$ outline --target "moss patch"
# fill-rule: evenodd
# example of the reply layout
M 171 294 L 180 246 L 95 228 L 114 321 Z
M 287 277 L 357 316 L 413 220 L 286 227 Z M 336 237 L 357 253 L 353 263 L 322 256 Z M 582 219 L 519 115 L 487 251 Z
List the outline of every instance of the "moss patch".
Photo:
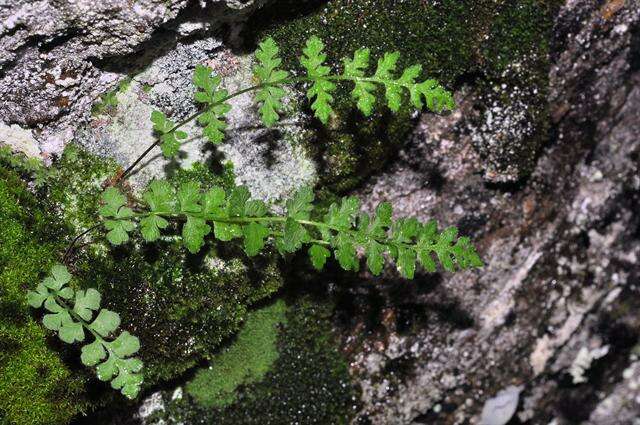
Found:
M 27 189 L 24 183 L 14 171 L 0 164 L 0 422 L 11 424 L 51 424 L 66 423 L 77 413 L 87 407 L 83 394 L 86 375 L 73 369 L 62 360 L 60 349 L 56 341 L 49 338 L 33 316 L 33 312 L 26 303 L 26 290 L 55 262 L 57 253 L 61 247 L 60 236 L 64 231 L 39 207 L 38 200 Z
M 278 330 L 278 325 L 284 323 L 286 306 L 284 302 L 280 300 L 267 307 L 250 312 L 242 328 L 231 345 L 211 359 L 209 368 L 198 371 L 193 380 L 188 383 L 186 387 L 187 392 L 201 405 L 205 407 L 224 407 L 235 401 L 237 387 L 242 384 L 248 384 L 261 381 L 278 357 L 278 351 L 276 345 Z
M 125 402 L 105 384 L 95 379 L 94 372 L 79 365 L 79 347 L 59 343 L 31 316 L 42 314 L 26 307 L 25 294 L 61 256 L 72 237 L 98 222 L 97 211 L 102 186 L 118 169 L 115 163 L 94 157 L 71 145 L 47 173 L 44 184 L 35 196 L 29 192 L 18 174 L 3 165 L 0 177 L 0 284 L 0 334 L 3 347 L 0 363 L 3 372 L 0 381 L 0 419 L 7 418 L 8 423 L 64 423 L 80 410 L 91 409 L 89 398 L 100 405 L 109 400 L 119 404 Z M 87 243 L 71 257 L 70 268 L 79 287 L 94 287 L 102 292 L 104 306 L 121 314 L 122 328 L 140 337 L 142 347 L 140 353 L 145 365 L 145 384 L 150 385 L 173 378 L 213 355 L 221 342 L 237 332 L 246 318 L 250 306 L 268 297 L 280 288 L 282 281 L 274 252 L 248 259 L 239 246 L 229 242 L 219 246 L 212 242 L 198 255 L 191 255 L 170 237 L 155 244 L 147 244 L 135 236 L 127 246 L 113 248 L 107 243 L 102 232 L 96 230 L 80 242 Z M 204 184 L 229 186 L 233 181 L 232 168 L 224 167 L 218 176 L 202 164 L 177 172 L 174 177 L 176 182 L 196 178 Z
M 279 356 L 269 371 L 260 382 L 238 387 L 235 397 L 235 402 L 224 408 L 204 407 L 188 396 L 171 401 L 172 393 L 165 394 L 166 409 L 156 414 L 153 420 L 168 418 L 186 423 L 245 424 L 275 425 L 292 423 L 309 424 L 348 424 L 357 410 L 354 400 L 358 399 L 349 379 L 347 362 L 340 354 L 336 338 L 331 328 L 331 305 L 305 296 L 289 307 L 286 313 L 286 323 L 280 331 L 277 344 Z

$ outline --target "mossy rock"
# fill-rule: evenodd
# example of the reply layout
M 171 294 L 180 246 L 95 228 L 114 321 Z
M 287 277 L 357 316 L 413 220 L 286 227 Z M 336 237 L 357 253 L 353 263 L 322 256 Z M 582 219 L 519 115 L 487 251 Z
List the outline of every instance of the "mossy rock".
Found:
M 0 204 L 2 225 L 0 232 L 0 262 L 2 266 L 0 304 L 3 311 L 0 333 L 7 345 L 0 360 L 0 367 L 14 367 L 15 372 L 1 374 L 0 394 L 7 394 L 0 402 L 0 414 L 6 416 L 9 423 L 64 423 L 77 413 L 90 408 L 90 397 L 94 407 L 111 400 L 118 405 L 125 402 L 108 385 L 97 380 L 93 371 L 79 365 L 79 347 L 62 344 L 31 317 L 42 313 L 26 307 L 26 294 L 61 257 L 71 237 L 97 223 L 100 193 L 105 182 L 117 173 L 118 167 L 114 162 L 96 158 L 73 146 L 69 146 L 60 160 L 50 169 L 36 196 L 30 193 L 19 175 L 5 167 L 1 168 Z M 155 244 L 148 244 L 134 236 L 129 244 L 116 248 L 110 246 L 100 231 L 95 231 L 79 243 L 89 242 L 70 257 L 69 266 L 74 275 L 74 284 L 82 288 L 95 287 L 103 294 L 103 306 L 121 314 L 122 328 L 138 336 L 141 341 L 140 355 L 145 364 L 145 386 L 175 378 L 189 368 L 214 354 L 221 342 L 235 333 L 245 320 L 250 306 L 272 295 L 282 284 L 276 253 L 268 253 L 248 259 L 240 246 L 230 243 L 219 246 L 212 242 L 199 255 L 192 255 L 170 238 Z M 227 166 L 218 176 L 201 164 L 191 169 L 178 171 L 172 178 L 177 183 L 189 179 L 198 179 L 204 186 L 216 184 L 228 187 L 233 181 L 233 172 Z M 30 415 L 34 411 L 31 422 L 19 415 Z
M 280 2 L 259 16 L 248 26 L 253 32 L 247 36 L 253 42 L 270 35 L 280 44 L 285 66 L 295 69 L 299 68 L 298 59 L 304 42 L 310 35 L 317 35 L 325 42 L 328 58 L 334 68 L 338 68 L 341 58 L 351 56 L 356 49 L 368 46 L 374 59 L 386 52 L 401 51 L 398 69 L 418 63 L 423 65 L 426 77 L 435 78 L 450 88 L 454 86 L 456 79 L 473 67 L 476 49 L 479 45 L 480 17 L 488 13 L 474 1 L 444 1 L 435 6 L 419 0 L 399 2 L 388 0 L 369 0 L 363 1 L 333 0 L 328 2 L 306 2 L 290 1 Z M 349 89 L 342 87 L 336 95 L 335 115 L 327 127 L 316 125 L 319 140 L 312 143 L 315 155 L 324 165 L 322 185 L 335 192 L 344 192 L 351 189 L 372 173 L 381 169 L 389 158 L 400 148 L 413 128 L 412 110 L 406 106 L 395 115 L 379 102 L 375 113 L 370 117 L 365 117 L 353 107 L 354 102 L 349 99 Z
M 38 324 L 37 315 L 26 303 L 26 291 L 56 260 L 57 253 L 63 247 L 61 236 L 65 230 L 59 228 L 54 217 L 49 216 L 41 209 L 37 198 L 29 192 L 18 174 L 0 164 L 0 424 L 65 424 L 75 415 L 87 408 L 87 401 L 83 396 L 87 375 L 64 360 L 68 353 Z
M 336 337 L 331 328 L 332 304 L 305 296 L 292 301 L 276 329 L 273 325 L 278 315 L 273 316 L 262 326 L 248 322 L 246 326 L 252 328 L 249 332 L 261 334 L 260 338 L 233 341 L 226 352 L 241 349 L 245 354 L 263 349 L 265 353 L 257 359 L 247 359 L 251 366 L 243 366 L 237 360 L 231 363 L 239 370 L 229 375 L 241 375 L 250 368 L 260 372 L 249 374 L 253 378 L 236 385 L 239 381 L 234 382 L 235 394 L 220 397 L 220 384 L 213 384 L 209 387 L 194 384 L 200 374 L 211 377 L 207 371 L 197 373 L 195 380 L 188 384 L 182 398 L 174 398 L 175 392 L 162 394 L 166 407 L 149 418 L 149 423 L 157 423 L 164 418 L 175 422 L 196 423 L 277 425 L 286 423 L 321 424 L 348 424 L 357 410 L 357 394 L 350 380 L 347 361 L 340 353 Z M 277 303 L 258 310 L 253 314 L 259 315 L 278 307 Z M 271 364 L 270 371 L 263 373 L 267 362 Z M 277 358 L 272 362 L 274 355 L 273 348 L 277 349 Z M 214 358 L 212 370 L 225 365 L 216 366 Z M 272 340 L 274 331 L 277 335 L 277 342 Z
M 535 56 L 536 66 L 527 69 L 522 81 L 530 81 L 540 90 L 523 100 L 532 105 L 527 112 L 543 111 L 527 118 L 535 128 L 522 152 L 505 160 L 528 172 L 531 164 L 531 152 L 537 152 L 546 129 L 547 112 L 538 105 L 543 102 L 549 66 L 548 53 L 549 26 L 556 1 L 521 0 L 513 2 L 486 0 L 447 0 L 435 2 L 420 0 L 373 0 L 353 1 L 349 0 L 305 1 L 290 0 L 278 2 L 258 15 L 247 25 L 246 38 L 249 46 L 270 35 L 280 44 L 285 68 L 300 69 L 298 59 L 305 40 L 313 34 L 325 40 L 328 58 L 335 69 L 340 68 L 340 58 L 351 56 L 356 49 L 368 46 L 374 59 L 389 51 L 400 51 L 399 69 L 415 64 L 422 64 L 425 77 L 435 78 L 453 91 L 466 83 L 477 84 L 482 92 L 490 92 L 496 83 L 501 86 L 505 69 L 514 63 Z M 314 123 L 318 139 L 308 143 L 312 152 L 323 166 L 321 186 L 329 190 L 320 193 L 321 198 L 352 189 L 372 173 L 379 171 L 403 144 L 413 129 L 412 112 L 407 106 L 394 115 L 379 103 L 374 115 L 367 118 L 353 107 L 354 102 L 349 99 L 349 87 L 343 86 L 336 95 L 335 115 L 327 127 Z M 481 152 L 492 149 L 486 146 L 477 146 Z
M 214 352 L 221 341 L 236 332 L 246 317 L 248 307 L 277 291 L 282 286 L 275 253 L 268 253 L 249 259 L 234 243 L 221 245 L 210 243 L 197 255 L 192 255 L 172 237 L 152 244 L 144 242 L 139 235 L 133 233 L 131 242 L 119 247 L 110 246 L 101 232 L 94 232 L 92 245 L 83 249 L 73 262 L 73 270 L 81 286 L 94 287 L 103 293 L 105 306 L 119 313 L 125 329 L 141 338 L 141 356 L 145 363 L 145 383 L 150 384 L 174 378 Z M 115 174 L 117 167 L 112 163 L 98 159 L 74 147 L 69 147 L 59 164 L 59 170 L 51 181 L 49 202 L 61 211 L 64 217 L 75 225 L 75 234 L 98 221 L 97 211 L 102 184 Z M 218 176 L 202 164 L 196 164 L 192 169 L 176 171 L 172 179 L 177 184 L 183 181 L 196 179 L 205 187 L 215 185 L 229 187 L 233 182 L 233 171 L 226 167 Z
M 513 2 L 505 2 L 498 6 L 481 49 L 484 77 L 477 82 L 480 101 L 477 106 L 477 115 L 467 117 L 476 148 L 485 161 L 485 179 L 497 183 L 515 182 L 529 175 L 533 169 L 538 152 L 548 138 L 549 122 L 549 108 L 547 103 L 548 87 L 548 77 L 550 69 L 550 43 L 554 14 L 561 2 L 554 0 L 520 0 Z

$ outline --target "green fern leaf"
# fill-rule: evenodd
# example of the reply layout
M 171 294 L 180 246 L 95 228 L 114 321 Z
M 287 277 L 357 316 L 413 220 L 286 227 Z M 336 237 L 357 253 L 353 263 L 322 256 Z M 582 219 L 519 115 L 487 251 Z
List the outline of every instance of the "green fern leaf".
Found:
M 238 186 L 233 188 L 228 198 L 228 205 L 227 209 L 229 217 L 243 217 L 245 214 L 245 206 L 251 195 L 247 187 L 245 186 Z
M 262 224 L 252 222 L 242 228 L 244 239 L 244 246 L 245 251 L 248 256 L 256 256 L 265 245 L 265 238 L 270 234 L 270 230 Z
M 204 237 L 210 233 L 211 228 L 203 218 L 187 215 L 187 221 L 183 227 L 182 232 L 183 241 L 188 250 L 193 254 L 198 252 L 204 244 Z
M 256 95 L 256 99 L 261 105 L 259 109 L 264 124 L 269 128 L 279 120 L 279 113 L 282 109 L 282 99 L 285 95 L 285 91 L 277 85 L 288 77 L 288 72 L 276 68 L 281 65 L 281 59 L 277 56 L 279 51 L 276 43 L 272 38 L 268 38 L 259 44 L 259 48 L 255 54 L 260 64 L 254 68 L 254 75 L 257 80 L 259 85 L 265 85 L 258 90 Z
M 383 254 L 385 249 L 384 246 L 379 243 L 375 240 L 370 240 L 366 247 L 365 254 L 367 257 L 367 265 L 372 274 L 377 276 L 382 272 L 384 265 L 384 259 Z
M 211 217 L 209 216 L 220 217 L 226 217 L 226 208 L 225 199 L 226 195 L 225 190 L 217 186 L 212 188 L 203 195 L 202 200 L 202 212 L 205 217 Z
M 120 324 L 119 314 L 104 309 L 100 310 L 96 318 L 89 324 L 94 312 L 100 308 L 101 294 L 92 288 L 75 292 L 70 288 L 63 286 L 72 279 L 65 266 L 57 265 L 52 268 L 50 275 L 38 285 L 35 295 L 29 292 L 28 297 L 32 305 L 40 307 L 45 296 L 45 308 L 53 314 L 44 314 L 43 324 L 46 328 L 57 332 L 60 339 L 67 343 L 82 342 L 85 338 L 84 327 L 90 329 L 95 338 L 93 342 L 83 346 L 81 350 L 81 362 L 87 366 L 96 366 L 97 377 L 102 380 L 112 380 L 112 387 L 121 391 L 123 395 L 133 399 L 138 393 L 144 377 L 139 373 L 144 365 L 138 358 L 126 358 L 137 352 L 140 347 L 139 339 L 125 331 L 114 340 L 110 342 L 103 338 L 115 332 Z M 124 201 L 113 191 L 106 204 L 112 209 L 106 212 L 116 214 Z M 69 300 L 75 293 L 75 300 L 73 308 L 56 298 L 66 290 Z
M 200 192 L 200 185 L 198 182 L 190 181 L 182 184 L 177 193 L 178 202 L 180 207 L 180 211 L 187 213 L 199 213 L 202 209 L 200 202 L 201 195 Z
M 91 320 L 93 314 L 92 311 L 97 311 L 100 307 L 101 297 L 99 292 L 92 288 L 85 290 L 78 290 L 75 294 L 75 301 L 73 311 L 80 316 L 83 320 L 87 321 Z
M 83 346 L 81 350 L 81 361 L 84 365 L 89 366 L 94 366 L 104 359 L 107 353 L 103 345 L 99 340 L 95 340 L 93 343 Z
M 318 270 L 322 270 L 326 262 L 327 258 L 331 255 L 330 251 L 321 245 L 313 244 L 309 249 L 309 254 L 311 261 L 312 265 Z
M 135 228 L 134 224 L 129 218 L 133 217 L 133 212 L 130 208 L 125 206 L 126 198 L 118 189 L 111 187 L 103 192 L 102 197 L 102 201 L 104 205 L 100 208 L 99 212 L 103 217 L 114 218 L 105 220 L 105 228 L 109 231 L 106 236 L 110 243 L 114 245 L 119 245 L 128 241 L 130 236 L 127 234 Z
M 312 36 L 306 43 L 300 62 L 307 72 L 307 76 L 313 80 L 311 87 L 307 90 L 307 97 L 311 100 L 315 99 L 310 107 L 314 112 L 316 117 L 322 122 L 326 124 L 332 112 L 331 104 L 333 97 L 330 93 L 336 89 L 336 85 L 327 78 L 330 73 L 330 68 L 323 64 L 327 55 L 323 53 L 324 45 L 322 41 L 316 36 Z
M 313 190 L 309 187 L 303 187 L 296 192 L 292 198 L 286 201 L 287 216 L 299 220 L 308 220 L 310 216 L 310 212 L 314 209 L 312 203 L 314 199 L 314 195 Z
M 205 112 L 198 116 L 198 123 L 204 127 L 203 134 L 210 141 L 215 144 L 220 144 L 224 138 L 224 131 L 227 125 L 224 119 L 226 115 L 231 109 L 231 105 L 225 101 L 229 98 L 227 90 L 218 88 L 221 82 L 221 77 L 214 75 L 211 68 L 201 65 L 197 65 L 194 72 L 193 80 L 194 84 L 199 90 L 195 93 L 194 97 L 196 101 L 207 105 Z
M 181 143 L 180 140 L 184 140 L 188 137 L 186 132 L 177 130 L 175 130 L 176 124 L 167 118 L 161 111 L 153 110 L 151 116 L 151 120 L 153 124 L 153 129 L 160 134 L 160 146 L 164 156 L 170 159 L 178 154 Z
M 355 245 L 353 240 L 347 233 L 339 233 L 332 243 L 335 249 L 334 255 L 342 268 L 348 271 L 350 270 L 357 271 L 359 267 Z
M 143 198 L 147 203 L 152 211 L 158 213 L 172 213 L 175 208 L 175 195 L 172 187 L 166 180 L 154 180 L 149 184 L 148 189 L 144 194 Z
M 290 216 L 285 222 L 283 238 L 282 239 L 282 247 L 285 252 L 294 252 L 301 248 L 304 242 L 308 240 L 309 236 L 304 226 L 292 218 Z
M 101 309 L 97 316 L 94 320 L 89 326 L 102 337 L 106 337 L 113 332 L 119 327 L 120 323 L 120 316 L 116 313 L 112 311 L 105 309 Z
M 370 53 L 369 49 L 359 49 L 354 52 L 353 59 L 343 58 L 344 68 L 343 76 L 353 79 L 355 86 L 350 95 L 357 101 L 357 106 L 361 112 L 366 116 L 370 116 L 373 110 L 376 100 L 374 93 L 376 88 L 375 84 L 369 81 L 360 79 L 365 76 L 365 72 L 369 65 L 369 57 Z

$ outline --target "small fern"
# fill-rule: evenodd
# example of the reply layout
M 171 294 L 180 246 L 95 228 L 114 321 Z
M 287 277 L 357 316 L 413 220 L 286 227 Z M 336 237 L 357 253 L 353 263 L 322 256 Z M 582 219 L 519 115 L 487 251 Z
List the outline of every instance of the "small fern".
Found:
M 110 381 L 113 388 L 121 391 L 123 395 L 131 399 L 136 397 L 143 381 L 142 370 L 143 364 L 141 360 L 132 356 L 141 348 L 138 338 L 125 331 L 115 337 L 115 333 L 120 324 L 120 318 L 118 314 L 109 310 L 100 308 L 101 294 L 93 288 L 76 291 L 67 285 L 72 277 L 65 266 L 58 264 L 53 266 L 49 276 L 39 283 L 35 291 L 28 291 L 27 298 L 29 305 L 35 308 L 43 307 L 49 312 L 43 316 L 43 324 L 47 329 L 57 332 L 60 339 L 69 344 L 85 341 L 85 329 L 94 337 L 94 341 L 83 346 L 81 350 L 81 360 L 84 365 L 96 368 L 97 377 L 103 381 Z
M 455 226 L 439 231 L 435 220 L 424 224 L 413 218 L 392 219 L 392 205 L 386 202 L 380 203 L 372 217 L 360 212 L 358 198 L 344 197 L 341 202 L 332 204 L 322 219 L 314 219 L 314 194 L 310 188 L 303 188 L 287 201 L 285 215 L 272 215 L 263 201 L 251 199 L 249 190 L 244 186 L 235 187 L 228 193 L 218 186 L 202 192 L 198 182 L 187 182 L 176 188 L 163 179 L 151 183 L 143 196 L 144 201 L 134 205 L 135 210 L 125 205 L 126 197 L 115 188 L 109 188 L 103 195 L 104 205 L 101 210 L 109 241 L 116 245 L 127 242 L 130 232 L 139 227 L 143 238 L 148 241 L 156 241 L 172 221 L 182 224 L 181 234 L 184 245 L 192 253 L 197 253 L 205 243 L 205 237 L 213 232 L 214 238 L 223 242 L 241 238 L 247 255 L 254 256 L 263 249 L 268 240 L 272 240 L 281 253 L 294 253 L 307 244 L 310 261 L 316 269 L 322 269 L 331 251 L 341 267 L 348 271 L 359 269 L 358 250 L 366 256 L 369 270 L 376 276 L 382 272 L 386 255 L 395 261 L 397 269 L 404 277 L 413 278 L 417 262 L 430 272 L 436 271 L 436 260 L 447 271 L 483 266 L 482 262 L 467 237 L 459 237 Z
M 154 130 L 160 135 L 158 142 L 165 157 L 174 157 L 179 152 L 180 140 L 187 139 L 187 133 L 178 129 L 195 119 L 203 126 L 203 135 L 214 144 L 223 143 L 226 126 L 225 118 L 231 108 L 229 100 L 244 93 L 255 91 L 261 120 L 269 128 L 278 122 L 282 111 L 286 85 L 301 83 L 309 84 L 306 94 L 315 117 L 326 124 L 333 113 L 332 105 L 334 98 L 332 94 L 337 88 L 338 83 L 354 84 L 351 95 L 360 111 L 366 116 L 372 115 L 376 102 L 377 88 L 383 88 L 387 106 L 394 112 L 398 111 L 404 103 L 410 102 L 417 109 L 425 108 L 435 112 L 450 110 L 455 107 L 452 95 L 434 80 L 428 79 L 421 82 L 416 82 L 422 71 L 422 66 L 416 65 L 406 68 L 398 78 L 394 76 L 400 56 L 399 52 L 386 53 L 378 60 L 375 72 L 371 75 L 366 75 L 369 65 L 370 53 L 368 49 L 357 50 L 351 58 L 343 58 L 344 69 L 342 73 L 334 74 L 326 63 L 327 56 L 324 52 L 324 44 L 318 37 L 312 36 L 306 43 L 299 61 L 306 74 L 300 77 L 279 68 L 282 62 L 277 44 L 271 37 L 260 43 L 255 54 L 257 63 L 253 70 L 256 85 L 241 89 L 231 94 L 220 87 L 221 77 L 214 74 L 212 69 L 201 65 L 196 66 L 193 79 L 196 90 L 194 97 L 195 101 L 204 105 L 203 109 L 177 125 L 159 111 L 153 111 L 151 118 Z
M 210 234 L 219 241 L 242 240 L 247 255 L 255 256 L 270 242 L 281 254 L 292 253 L 306 247 L 312 265 L 320 271 L 332 254 L 344 270 L 359 270 L 359 253 L 366 257 L 366 264 L 373 275 L 380 275 L 387 259 L 393 260 L 400 274 L 413 279 L 417 264 L 434 273 L 438 262 L 445 270 L 465 269 L 484 265 L 468 237 L 459 237 L 455 226 L 439 231 L 436 221 L 421 223 L 413 218 L 392 219 L 392 206 L 385 202 L 380 204 L 372 216 L 360 212 L 358 198 L 347 197 L 329 207 L 328 212 L 321 218 L 314 208 L 314 194 L 310 188 L 303 188 L 286 202 L 286 215 L 271 214 L 263 201 L 252 199 L 248 188 L 241 186 L 226 191 L 219 186 L 203 191 L 199 182 L 191 181 L 175 187 L 163 179 L 151 182 L 140 200 L 128 198 L 116 186 L 158 145 L 165 157 L 175 158 L 188 134 L 181 128 L 195 119 L 202 128 L 202 134 L 215 145 L 223 142 L 232 98 L 248 92 L 254 92 L 262 122 L 269 127 L 275 125 L 281 117 L 286 85 L 307 84 L 306 94 L 315 117 L 326 124 L 333 114 L 333 96 L 339 85 L 349 85 L 355 105 L 366 117 L 373 113 L 381 88 L 388 108 L 395 113 L 405 104 L 438 112 L 454 109 L 453 96 L 433 79 L 418 81 L 422 70 L 420 65 L 411 66 L 396 75 L 399 52 L 386 53 L 378 60 L 376 70 L 369 74 L 370 53 L 368 49 L 356 50 L 351 58 L 343 58 L 343 72 L 334 74 L 328 64 L 323 42 L 315 36 L 306 41 L 299 60 L 304 75 L 280 69 L 282 62 L 277 44 L 270 37 L 258 45 L 254 70 L 255 85 L 230 93 L 221 87 L 222 79 L 209 68 L 201 65 L 196 66 L 193 77 L 194 99 L 202 108 L 177 124 L 160 111 L 153 111 L 150 118 L 157 138 L 130 166 L 116 177 L 102 194 L 101 222 L 75 237 L 63 256 L 65 261 L 79 239 L 98 227 L 105 227 L 107 240 L 115 246 L 129 242 L 131 232 L 138 229 L 145 240 L 151 242 L 160 239 L 169 228 L 179 228 L 184 246 L 192 253 L 199 252 Z M 65 266 L 55 265 L 49 276 L 28 294 L 28 303 L 35 308 L 44 307 L 48 312 L 43 319 L 43 326 L 58 333 L 59 338 L 67 343 L 84 342 L 86 329 L 95 339 L 82 347 L 81 360 L 86 366 L 96 366 L 97 376 L 130 398 L 136 397 L 142 383 L 142 361 L 132 356 L 140 349 L 139 339 L 125 331 L 113 336 L 120 323 L 119 314 L 100 308 L 101 295 L 94 289 L 75 291 L 67 285 L 72 278 Z

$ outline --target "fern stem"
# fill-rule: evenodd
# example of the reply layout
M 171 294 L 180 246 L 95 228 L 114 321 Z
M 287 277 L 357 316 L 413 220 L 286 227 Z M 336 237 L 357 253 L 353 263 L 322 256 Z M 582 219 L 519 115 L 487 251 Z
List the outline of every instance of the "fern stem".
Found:
M 284 216 L 246 217 L 219 217 L 194 213 L 189 215 L 196 217 L 212 222 L 216 222 L 228 224 L 246 224 L 254 222 L 270 223 L 282 223 L 286 222 L 288 218 Z M 317 221 L 300 219 L 293 219 L 297 222 L 305 226 L 311 226 L 317 228 L 324 228 L 332 230 L 336 232 L 346 232 L 355 237 L 358 232 L 352 228 L 344 228 Z M 179 219 L 186 222 L 187 215 L 180 213 L 169 213 L 153 212 L 152 211 L 141 213 L 134 213 L 133 217 L 140 219 L 154 215 L 160 216 L 169 219 Z M 415 249 L 419 245 L 393 241 L 388 238 L 374 238 L 378 243 L 411 249 Z M 309 243 L 318 243 L 324 245 L 332 245 L 329 241 L 313 239 Z M 427 245 L 422 248 L 435 252 L 435 245 Z M 277 232 L 270 233 L 275 236 Z

